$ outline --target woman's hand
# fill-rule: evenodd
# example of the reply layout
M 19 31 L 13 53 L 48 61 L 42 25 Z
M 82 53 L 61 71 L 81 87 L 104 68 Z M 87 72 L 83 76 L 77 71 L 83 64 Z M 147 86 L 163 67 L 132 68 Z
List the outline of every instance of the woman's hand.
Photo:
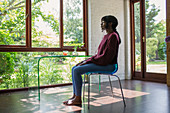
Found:
M 79 66 L 87 64 L 86 63 L 85 59 L 84 61 L 79 62 L 81 63 L 76 64 L 76 66 Z
M 83 62 L 80 64 L 78 65 L 81 66 L 87 64 L 85 60 L 84 62 Z

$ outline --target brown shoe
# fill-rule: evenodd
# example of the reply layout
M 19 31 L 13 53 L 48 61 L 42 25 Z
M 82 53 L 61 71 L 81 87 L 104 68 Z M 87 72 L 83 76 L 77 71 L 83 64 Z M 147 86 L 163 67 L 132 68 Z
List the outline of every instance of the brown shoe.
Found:
M 69 100 L 68 100 L 66 104 L 65 102 L 65 105 L 70 106 L 76 105 L 81 106 L 82 105 L 82 101 Z

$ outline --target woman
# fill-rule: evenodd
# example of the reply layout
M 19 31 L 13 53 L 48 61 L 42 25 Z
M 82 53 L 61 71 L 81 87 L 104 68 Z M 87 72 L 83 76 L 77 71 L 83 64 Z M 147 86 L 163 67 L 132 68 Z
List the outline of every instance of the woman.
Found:
M 116 30 L 118 23 L 117 19 L 113 16 L 109 15 L 110 16 L 106 16 L 102 17 L 101 21 L 101 25 L 102 33 L 105 29 L 107 34 L 104 36 L 98 48 L 98 50 L 97 54 L 91 57 L 90 58 L 79 63 L 75 66 L 72 69 L 72 73 L 73 91 L 73 97 L 63 102 L 63 104 L 68 105 L 81 105 L 81 98 L 82 80 L 81 75 L 86 73 L 89 72 L 101 71 L 104 72 L 111 72 L 115 70 L 114 67 L 115 67 L 114 64 L 117 64 L 118 50 L 120 42 L 120 39 L 119 34 Z

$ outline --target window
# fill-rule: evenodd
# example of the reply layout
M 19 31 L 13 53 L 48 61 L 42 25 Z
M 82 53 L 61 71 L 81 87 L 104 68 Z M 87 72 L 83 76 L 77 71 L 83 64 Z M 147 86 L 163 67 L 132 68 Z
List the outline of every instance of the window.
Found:
M 87 0 L 21 0 L 1 0 L 0 3 L 0 52 L 17 52 L 21 51 L 23 52 L 34 51 L 38 52 L 61 51 L 67 50 L 68 51 L 73 51 L 75 46 L 79 46 L 78 51 L 84 51 L 88 54 L 87 43 Z
M 25 46 L 26 44 L 26 33 L 25 25 L 26 23 L 25 18 L 26 13 L 25 15 L 26 8 L 25 10 L 25 1 L 21 1 L 15 2 L 8 0 L 1 0 L 0 3 L 0 45 L 12 45 Z

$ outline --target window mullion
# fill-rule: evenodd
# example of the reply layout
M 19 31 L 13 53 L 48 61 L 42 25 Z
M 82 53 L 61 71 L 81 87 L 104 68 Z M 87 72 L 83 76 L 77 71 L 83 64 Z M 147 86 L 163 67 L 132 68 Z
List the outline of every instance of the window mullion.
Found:
M 27 48 L 31 48 L 31 44 L 32 46 L 31 41 L 31 0 L 26 0 L 26 18 L 27 16 L 26 21 L 26 46 Z
M 60 48 L 63 48 L 63 0 L 60 0 Z
M 84 30 L 83 34 L 84 46 L 86 49 L 86 55 L 90 54 L 88 52 L 88 12 L 87 14 L 88 10 L 87 11 L 88 8 L 87 3 L 88 5 L 87 1 L 88 2 L 87 0 L 83 0 L 83 32 Z

